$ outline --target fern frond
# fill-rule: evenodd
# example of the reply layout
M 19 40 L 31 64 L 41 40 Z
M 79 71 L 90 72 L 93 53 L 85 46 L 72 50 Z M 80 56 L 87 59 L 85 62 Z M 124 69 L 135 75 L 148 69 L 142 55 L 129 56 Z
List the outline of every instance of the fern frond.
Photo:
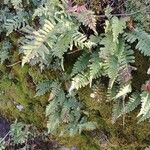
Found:
M 103 68 L 102 62 L 100 60 L 98 53 L 93 53 L 91 57 L 89 66 L 90 72 L 90 86 L 92 84 L 92 80 L 97 78 L 101 76 L 103 72 L 102 68 Z
M 132 43 L 136 41 L 137 40 L 138 42 L 136 46 L 137 49 L 146 56 L 150 56 L 150 50 L 149 52 L 150 42 L 150 35 L 144 31 L 140 29 L 136 28 L 135 30 L 134 28 L 134 31 L 129 33 L 125 33 L 125 38 L 128 42 Z
M 52 49 L 52 54 L 57 57 L 61 59 L 63 58 L 63 54 L 68 51 L 68 50 L 70 47 L 70 41 L 72 38 L 72 31 L 68 31 L 70 32 L 65 32 L 67 33 L 62 34 L 57 38 L 57 42 L 56 43 Z
M 11 50 L 12 46 L 10 42 L 9 41 L 5 41 L 1 43 L 0 44 L 0 63 L 2 64 L 5 60 L 9 58 L 10 48 Z
M 119 18 L 114 16 L 112 19 L 112 28 L 113 38 L 113 42 L 119 43 L 118 42 L 118 38 L 119 34 L 122 34 L 124 29 L 126 28 L 126 22 L 124 18 L 119 19 Z
M 14 31 L 18 30 L 25 27 L 28 23 L 27 18 L 27 14 L 20 11 L 17 13 L 18 14 L 9 19 L 7 19 L 4 25 L 5 29 L 6 27 L 7 32 L 6 36 L 7 34 L 7 36 Z
M 87 11 L 83 11 L 81 12 L 76 14 L 76 16 L 79 21 L 80 22 L 84 25 L 87 26 L 96 33 L 97 33 L 96 30 L 96 18 L 93 11 L 89 10 L 85 10 Z
M 36 91 L 37 91 L 35 96 L 41 96 L 45 94 L 47 92 L 51 90 L 51 87 L 52 81 L 48 80 L 47 80 L 40 82 L 36 87 Z
M 44 61 L 45 57 L 45 54 L 49 54 L 49 49 L 45 46 L 44 42 L 46 42 L 46 41 L 50 35 L 51 32 L 54 27 L 51 23 L 50 21 L 46 20 L 45 19 L 45 23 L 43 27 L 43 28 L 33 32 L 32 35 L 27 35 L 26 37 L 26 41 L 25 41 L 23 46 L 21 46 L 22 51 L 23 49 L 24 56 L 22 60 L 22 66 L 24 66 L 24 64 L 37 57 L 42 58 Z
M 119 66 L 118 60 L 116 56 L 110 56 L 107 60 L 106 58 L 106 62 L 104 64 L 104 70 L 105 68 L 107 75 L 108 73 L 108 77 L 110 78 L 110 87 L 111 89 L 116 79 L 118 78 Z
M 120 82 L 124 83 L 124 84 L 128 82 L 128 81 L 132 79 L 131 71 L 134 69 L 136 69 L 130 65 L 135 62 L 135 59 L 133 50 L 131 50 L 129 46 L 129 49 L 128 46 L 123 43 L 125 42 L 120 42 L 122 43 L 120 49 L 120 54 L 118 60 L 119 58 L 119 63 L 120 67 L 119 70 L 119 78 Z
M 144 149 L 145 150 L 150 150 L 150 146 Z
M 11 0 L 11 2 L 15 9 L 20 9 L 22 6 L 22 0 Z
M 118 100 L 114 103 L 112 113 L 112 123 L 115 123 L 118 118 L 122 115 L 123 105 L 123 104 L 122 100 Z
M 89 49 L 93 47 L 94 45 L 95 47 L 95 43 L 89 40 L 88 41 L 86 36 L 87 35 L 85 35 L 80 32 L 76 31 L 73 35 L 72 38 L 75 46 L 77 47 L 81 47 L 83 49 L 85 47 L 89 48 Z
M 84 73 L 77 74 L 72 80 L 72 81 L 71 85 L 69 89 L 69 93 L 71 93 L 74 89 L 78 89 L 82 87 L 84 87 L 89 84 L 89 72 L 82 72 Z
M 117 45 L 114 41 L 113 43 L 113 37 L 112 33 L 106 34 L 106 38 L 105 36 L 101 41 L 100 44 L 104 46 L 104 47 L 99 48 L 101 49 L 100 56 L 101 57 L 104 59 L 110 56 L 110 55 L 114 55 L 116 53 L 117 49 Z
M 37 91 L 35 96 L 41 96 L 50 91 L 52 91 L 50 92 L 54 95 L 52 96 L 55 96 L 59 93 L 60 89 L 60 85 L 56 80 L 55 82 L 50 80 L 43 80 L 43 81 L 38 84 L 37 83 L 36 90 Z
M 90 131 L 96 129 L 96 123 L 94 122 L 85 122 L 87 123 L 80 124 L 78 125 L 79 129 L 79 130 L 80 135 L 82 131 L 85 130 Z
M 141 116 L 141 119 L 138 121 L 144 121 L 144 120 L 149 118 L 150 116 L 150 93 L 149 93 L 145 91 L 144 90 L 141 94 L 141 105 L 140 114 L 139 112 L 138 117 Z
M 90 55 L 89 53 L 83 53 L 78 59 L 75 63 L 72 70 L 72 76 L 74 76 L 76 74 L 80 73 L 86 69 L 89 63 Z
M 115 99 L 117 99 L 123 96 L 127 96 L 126 95 L 131 92 L 131 84 L 126 84 L 128 85 L 123 86 L 114 98 Z
M 124 108 L 123 109 L 123 114 L 129 113 L 130 112 L 134 110 L 141 102 L 140 95 L 137 93 L 133 93 L 129 99 L 130 100 L 126 103 Z

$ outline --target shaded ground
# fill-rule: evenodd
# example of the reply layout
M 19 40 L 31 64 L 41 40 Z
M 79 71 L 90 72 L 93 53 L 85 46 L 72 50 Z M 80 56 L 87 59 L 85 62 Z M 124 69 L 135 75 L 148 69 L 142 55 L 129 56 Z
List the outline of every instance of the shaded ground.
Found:
M 45 139 L 41 136 L 38 137 L 31 141 L 29 141 L 30 149 L 31 150 L 77 150 L 76 147 L 68 148 L 67 148 L 63 146 L 59 146 L 61 145 L 56 142 L 57 141 L 49 140 L 50 141 L 44 140 Z M 4 138 L 9 131 L 10 129 L 10 124 L 6 119 L 1 117 L 0 120 L 0 138 Z M 8 145 L 6 149 L 9 150 L 23 150 L 21 149 L 25 146 L 24 145 L 20 145 L 18 147 L 18 145 L 16 146 Z M 11 143 L 9 141 L 9 137 L 6 138 L 7 143 Z
M 6 119 L 2 118 L 0 118 L 0 138 L 2 138 L 9 132 L 10 126 Z

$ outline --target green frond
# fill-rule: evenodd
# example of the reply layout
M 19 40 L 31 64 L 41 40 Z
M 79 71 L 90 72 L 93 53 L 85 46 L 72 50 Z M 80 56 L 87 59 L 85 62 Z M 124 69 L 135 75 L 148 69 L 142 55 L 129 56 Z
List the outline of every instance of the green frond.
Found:
M 105 58 L 109 57 L 110 55 L 114 55 L 117 50 L 117 45 L 114 41 L 113 43 L 113 37 L 112 33 L 108 33 L 110 34 L 105 34 L 107 35 L 103 38 L 102 39 L 100 43 L 100 44 L 104 46 L 105 47 L 101 47 L 100 50 L 101 50 L 100 53 L 100 57 Z
M 57 95 L 59 93 L 60 89 L 60 85 L 56 80 L 55 82 L 50 80 L 43 80 L 43 81 L 38 84 L 37 83 L 36 90 L 36 95 L 34 96 L 41 96 L 45 94 L 46 93 L 51 91 L 51 92 L 53 95 L 53 97 Z
M 72 38 L 72 33 L 73 35 L 72 31 L 67 31 L 69 32 L 66 32 L 60 35 L 57 39 L 56 43 L 52 49 L 52 54 L 57 57 L 61 59 L 62 59 L 65 52 L 67 52 L 70 47 L 70 43 Z
M 96 45 L 95 43 L 89 40 L 88 40 L 86 35 L 81 33 L 81 32 L 76 31 L 73 35 L 72 38 L 75 46 L 77 47 L 81 47 L 83 49 L 85 47 L 90 49 L 91 48 Z
M 134 51 L 130 49 L 130 46 L 126 45 L 124 45 L 126 44 L 122 41 L 119 47 L 120 54 L 118 55 L 119 67 L 119 81 L 122 83 L 126 83 L 130 80 L 132 79 L 132 76 L 131 71 L 135 68 L 131 66 L 133 65 L 132 64 L 135 62 Z
M 78 59 L 75 63 L 72 70 L 72 74 L 71 72 L 72 76 L 73 76 L 79 73 L 80 73 L 86 69 L 89 63 L 90 55 L 90 53 L 83 53 Z
M 118 101 L 117 99 L 113 106 L 112 113 L 112 123 L 115 123 L 118 118 L 122 115 L 123 105 L 123 104 L 122 100 L 119 99 Z
M 44 60 L 45 58 L 45 54 L 49 54 L 50 53 L 48 48 L 46 47 L 44 43 L 45 43 L 50 35 L 51 32 L 54 27 L 50 21 L 46 20 L 45 19 L 45 23 L 42 29 L 40 29 L 37 31 L 32 31 L 34 32 L 30 34 L 32 35 L 27 35 L 25 40 L 24 45 L 21 46 L 22 51 L 23 49 L 24 56 L 22 60 L 22 65 L 23 67 L 25 63 L 29 62 L 33 59 L 38 58 L 38 57 Z
M 96 18 L 93 11 L 89 10 L 87 10 L 76 14 L 76 16 L 79 21 L 80 22 L 84 25 L 87 26 L 96 33 L 97 33 L 96 30 Z
M 28 23 L 27 18 L 27 16 L 28 18 L 27 13 L 24 13 L 20 11 L 16 14 L 18 15 L 16 15 L 11 18 L 7 19 L 4 25 L 5 29 L 6 27 L 7 32 L 6 36 L 7 34 L 7 36 L 14 31 L 20 30 L 20 29 L 25 27 Z
M 70 94 L 72 90 L 82 88 L 80 87 L 84 87 L 89 84 L 89 72 L 83 72 L 75 76 L 72 80 L 71 86 L 69 90 L 69 92 Z
M 119 66 L 118 60 L 116 56 L 110 56 L 107 60 L 106 58 L 106 62 L 104 64 L 104 69 L 106 70 L 106 74 L 107 72 L 109 79 L 110 77 L 110 87 L 112 88 L 113 85 L 116 79 L 118 78 Z
M 144 31 L 140 29 L 136 28 L 137 29 L 133 29 L 135 30 L 129 33 L 125 33 L 125 38 L 128 42 L 132 43 L 136 41 L 138 41 L 137 45 L 136 46 L 137 49 L 146 56 L 150 56 L 150 50 L 149 52 L 150 42 L 150 35 Z
M 80 124 L 78 125 L 79 129 L 79 130 L 80 135 L 82 131 L 85 130 L 90 131 L 96 129 L 96 123 L 92 122 L 85 122 L 87 123 Z
M 123 109 L 123 114 L 129 113 L 130 112 L 134 110 L 141 102 L 140 95 L 138 93 L 134 93 L 130 96 L 132 97 L 129 97 L 129 99 L 127 103 L 126 103 L 124 108 Z
M 47 125 L 48 131 L 49 133 L 54 134 L 58 134 L 61 136 L 66 134 L 72 136 L 78 133 L 81 133 L 82 130 L 92 130 L 96 128 L 96 124 L 95 126 L 94 122 L 87 122 L 87 118 L 86 120 L 84 115 L 84 117 L 82 117 L 81 113 L 81 106 L 79 102 L 78 102 L 76 98 L 69 95 L 65 95 L 64 91 L 61 89 L 48 104 L 46 110 L 46 115 L 48 119 Z
M 0 62 L 1 64 L 4 63 L 5 60 L 9 58 L 10 50 L 12 47 L 11 43 L 8 41 L 3 41 L 5 42 L 1 42 L 0 45 Z
M 125 96 L 129 93 L 130 93 L 132 89 L 131 88 L 131 84 L 126 84 L 128 85 L 123 86 L 114 98 L 115 99 L 117 99 L 121 97 Z
M 103 72 L 103 65 L 99 57 L 99 54 L 95 52 L 96 53 L 93 53 L 91 57 L 89 66 L 90 72 L 90 85 L 92 82 L 92 80 L 97 78 L 101 76 Z
M 144 149 L 145 150 L 150 150 L 150 146 Z
M 45 94 L 47 92 L 51 90 L 51 87 L 52 81 L 49 80 L 45 80 L 41 82 L 36 86 L 36 96 L 41 96 Z
M 126 20 L 123 18 L 119 19 L 119 18 L 114 16 L 112 19 L 112 27 L 113 41 L 114 42 L 118 43 L 118 39 L 120 33 L 121 34 L 125 31 L 123 31 L 126 27 Z
M 22 0 L 11 0 L 11 2 L 15 9 L 20 9 L 22 6 Z
M 139 121 L 143 121 L 147 119 L 149 119 L 150 115 L 150 93 L 149 93 L 145 91 L 144 90 L 141 94 L 141 106 L 140 113 L 139 111 L 138 118 L 140 116 L 141 117 Z

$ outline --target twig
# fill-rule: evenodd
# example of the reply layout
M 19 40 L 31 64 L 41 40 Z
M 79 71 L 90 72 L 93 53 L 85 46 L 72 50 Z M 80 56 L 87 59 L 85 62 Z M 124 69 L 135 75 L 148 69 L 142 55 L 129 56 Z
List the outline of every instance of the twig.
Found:
M 149 4 L 148 6 L 142 9 L 141 9 L 138 11 L 131 13 L 126 14 L 128 13 L 125 14 L 111 14 L 114 16 L 119 16 L 117 17 L 122 16 L 131 16 L 141 12 L 149 8 L 150 6 Z M 99 18 L 103 17 L 102 18 L 106 17 L 106 15 L 95 15 L 97 17 L 101 17 Z M 147 13 L 150 13 L 150 11 L 147 11 Z
M 23 61 L 19 61 L 17 62 L 16 62 L 10 65 L 6 65 L 6 67 L 11 67 L 18 64 L 22 62 Z
M 77 50 L 69 52 L 66 54 L 72 54 L 80 51 L 82 50 Z
M 5 139 L 10 133 L 10 131 L 1 139 L 0 143 L 2 143 Z

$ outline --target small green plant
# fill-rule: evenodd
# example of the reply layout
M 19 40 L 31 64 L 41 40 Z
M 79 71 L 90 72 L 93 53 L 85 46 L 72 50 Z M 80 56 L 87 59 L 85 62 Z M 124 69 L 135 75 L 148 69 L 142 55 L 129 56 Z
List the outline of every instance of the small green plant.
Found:
M 18 144 L 16 145 L 21 144 L 26 143 L 26 142 L 28 139 L 28 137 L 30 133 L 28 130 L 29 129 L 25 126 L 26 125 L 20 122 L 17 122 L 17 119 L 12 125 L 11 123 L 10 130 L 10 136 L 13 144 Z

